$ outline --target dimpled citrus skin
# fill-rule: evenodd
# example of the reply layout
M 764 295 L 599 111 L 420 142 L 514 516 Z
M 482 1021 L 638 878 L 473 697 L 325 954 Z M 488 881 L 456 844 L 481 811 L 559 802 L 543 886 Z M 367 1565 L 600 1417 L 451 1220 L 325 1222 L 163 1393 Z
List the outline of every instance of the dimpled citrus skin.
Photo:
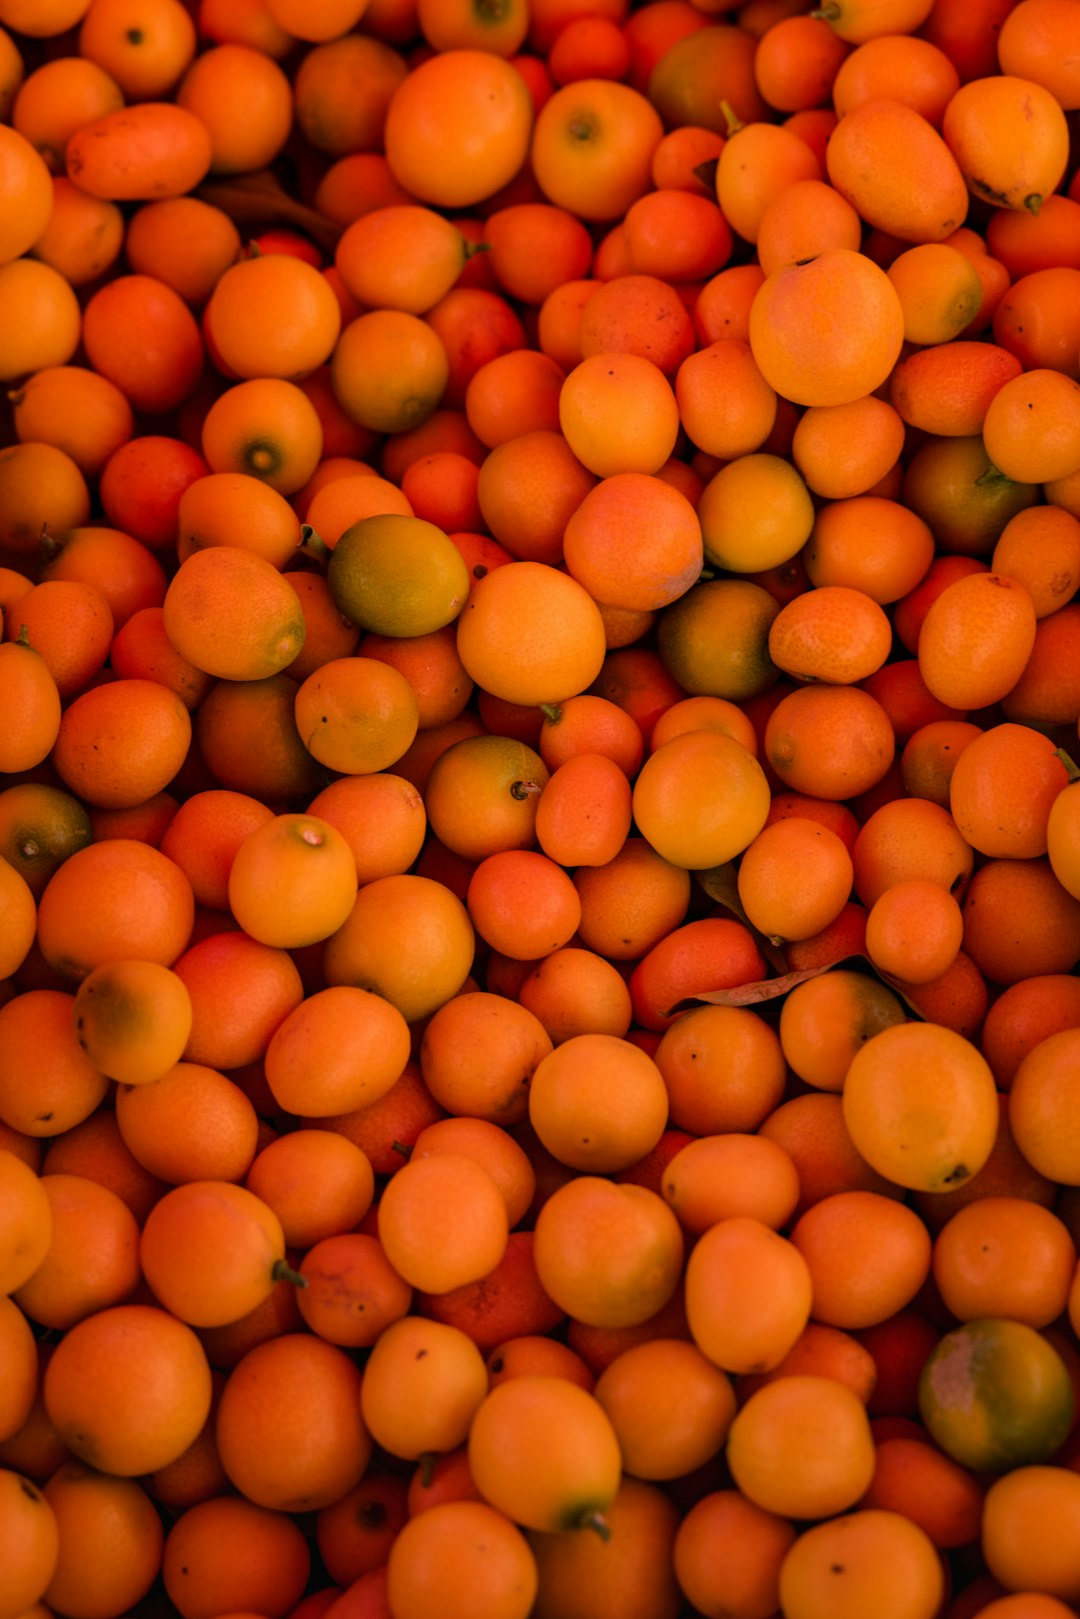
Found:
M 941 1619 L 1080 1601 L 1080 1274 L 1080 737 L 1080 156 L 1077 0 L 664 0 L 0 0 L 0 435 L 0 1368 L 0 1596 L 0 1619 L 137 1616 L 163 1592 L 181 1619 L 317 1619 L 325 1606 L 418 1619 Z
M 754 357 L 765 378 L 781 396 L 806 407 L 845 404 L 867 395 L 886 380 L 900 354 L 903 341 L 903 311 L 897 294 L 884 271 L 862 253 L 845 247 L 826 250 L 808 260 L 783 267 L 769 276 L 755 297 L 750 311 L 749 340 Z

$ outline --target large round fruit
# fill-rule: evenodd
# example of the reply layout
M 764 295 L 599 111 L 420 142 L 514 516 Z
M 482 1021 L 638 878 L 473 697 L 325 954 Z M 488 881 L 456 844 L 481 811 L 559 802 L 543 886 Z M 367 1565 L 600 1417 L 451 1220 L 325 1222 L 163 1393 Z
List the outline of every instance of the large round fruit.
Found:
M 979 1472 L 1005 1472 L 1015 1467 L 1041 1463 L 1052 1456 L 1070 1431 L 1075 1407 L 1071 1381 L 1061 1356 L 1037 1330 L 1008 1318 L 985 1318 L 969 1322 L 945 1335 L 928 1357 L 920 1377 L 918 1395 L 920 1415 L 934 1441 L 960 1464 Z

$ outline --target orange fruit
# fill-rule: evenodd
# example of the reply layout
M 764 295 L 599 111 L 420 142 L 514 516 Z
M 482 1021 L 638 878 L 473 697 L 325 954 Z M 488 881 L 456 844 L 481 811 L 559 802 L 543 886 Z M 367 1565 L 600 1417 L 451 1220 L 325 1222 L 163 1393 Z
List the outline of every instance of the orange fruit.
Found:
M 356 866 L 347 841 L 337 829 L 311 815 L 281 815 L 250 833 L 237 850 L 228 877 L 229 908 L 243 930 L 261 943 L 284 948 L 298 948 L 325 939 L 345 921 L 356 895 Z
M 703 1613 L 726 1606 L 738 1614 L 774 1613 L 779 1609 L 779 1569 L 797 1534 L 794 1526 L 787 1518 L 764 1510 L 733 1486 L 725 1485 L 701 1496 L 682 1517 L 674 1540 L 673 1559 L 679 1587 L 696 1609 Z
M 691 502 L 679 491 L 652 474 L 625 471 L 602 479 L 583 499 L 564 529 L 563 546 L 567 569 L 597 601 L 624 608 L 659 609 L 677 599 L 696 581 L 703 564 L 702 529 Z M 628 526 L 638 530 L 641 540 L 629 556 L 623 540 Z
M 668 1118 L 668 1097 L 661 1072 L 651 1057 L 620 1037 L 603 1034 L 581 1034 L 563 1042 L 537 1063 L 530 1082 L 528 1106 L 530 1122 L 545 1147 L 560 1161 L 583 1172 L 598 1174 L 625 1169 L 656 1146 Z
M 523 1527 L 548 1531 L 603 1525 L 603 1512 L 616 1495 L 621 1475 L 621 1457 L 613 1426 L 594 1396 L 566 1379 L 533 1375 L 510 1379 L 488 1392 L 474 1416 L 468 1439 L 469 1466 L 482 1497 Z
M 595 601 L 578 581 L 544 562 L 516 561 L 493 570 L 474 584 L 458 620 L 457 641 L 459 657 L 476 685 L 494 696 L 525 705 L 556 703 L 584 692 L 600 673 L 606 650 L 603 621 Z
M 1031 596 L 1022 584 L 1005 575 L 985 572 L 954 580 L 932 603 L 924 619 L 918 642 L 918 662 L 925 683 L 935 698 L 961 711 L 987 707 L 1006 696 L 1020 679 L 1035 642 L 1036 616 Z
M 895 756 L 895 737 L 890 720 L 881 704 L 861 687 L 824 684 L 798 687 L 781 697 L 766 721 L 763 739 L 763 756 L 787 788 L 832 801 L 850 799 L 875 786 L 886 774 Z
M 1063 1359 L 1042 1334 L 1024 1322 L 993 1317 L 964 1323 L 945 1334 L 927 1359 L 918 1381 L 918 1411 L 933 1440 L 953 1459 L 978 1472 L 1002 1472 L 1043 1462 L 1055 1452 L 1069 1430 L 1073 1417 L 1073 1390 Z
M 3 168 L 2 190 L 4 225 L 0 238 L 0 262 L 7 264 L 26 253 L 35 243 L 48 225 L 53 206 L 53 191 L 51 177 L 45 160 L 26 137 L 8 124 L 0 134 Z
M 408 1284 L 429 1293 L 441 1294 L 490 1274 L 505 1253 L 509 1226 L 505 1201 L 491 1175 L 478 1161 L 453 1153 L 412 1158 L 390 1179 L 378 1203 L 378 1235 L 390 1263 Z M 453 1228 L 453 1240 L 438 1237 L 449 1221 Z
M 732 1215 L 717 1222 L 697 1240 L 686 1266 L 686 1307 L 691 1336 L 706 1358 L 732 1375 L 769 1371 L 788 1353 L 808 1323 L 811 1306 L 811 1273 L 802 1254 L 790 1240 L 751 1215 Z
M 406 1619 L 418 1619 L 436 1605 L 446 1619 L 465 1619 L 478 1601 L 490 1619 L 529 1619 L 538 1585 L 537 1563 L 521 1530 L 510 1516 L 481 1500 L 445 1500 L 410 1518 L 394 1540 L 387 1560 L 386 1587 L 393 1611 Z
M 396 88 L 389 102 L 383 134 L 385 151 L 392 176 L 416 199 L 439 208 L 466 209 L 490 196 L 514 177 L 527 156 L 533 121 L 532 105 L 524 80 L 513 65 L 489 52 L 472 47 L 444 51 L 419 64 Z
M 767 1382 L 750 1395 L 737 1414 L 727 1437 L 726 1458 L 735 1483 L 755 1505 L 793 1519 L 829 1518 L 855 1505 L 871 1482 L 874 1463 L 874 1445 L 865 1406 L 851 1389 L 829 1378 L 802 1374 Z
M 51 1605 L 125 1607 L 144 1598 L 160 1569 L 163 1531 L 157 1510 L 147 1491 L 133 1479 L 111 1478 L 81 1463 L 68 1461 L 49 1478 L 44 1493 L 55 1514 L 60 1532 L 60 1557 L 46 1593 Z
M 862 252 L 847 248 L 831 248 L 805 262 L 784 266 L 767 277 L 751 305 L 749 333 L 750 348 L 767 382 L 782 396 L 807 407 L 850 403 L 872 392 L 886 380 L 900 355 L 903 341 L 903 312 L 898 295 L 884 271 Z
M 626 1475 L 604 1516 L 611 1539 L 569 1531 L 552 1534 L 536 1530 L 526 1535 L 537 1562 L 539 1583 L 534 1619 L 577 1619 L 610 1599 L 627 1619 L 669 1619 L 677 1610 L 680 1599 L 672 1564 L 672 1545 L 678 1521 L 677 1511 L 662 1487 Z
M 670 703 L 663 705 L 669 715 L 677 707 L 683 692 L 737 704 L 770 688 L 780 674 L 768 653 L 768 634 L 780 606 L 764 587 L 750 579 L 721 577 L 701 580 L 663 611 L 657 623 L 657 648 L 664 667 L 677 685 Z M 655 723 L 651 735 L 658 735 Z
M 72 1010 L 78 1042 L 97 1068 L 122 1084 L 141 1084 L 157 1079 L 182 1058 L 191 1030 L 191 1001 L 183 981 L 167 967 L 155 962 L 132 961 L 104 963 L 93 970 L 79 985 Z
M 572 452 L 588 470 L 603 479 L 619 473 L 657 474 L 675 450 L 680 425 L 679 408 L 672 384 L 652 360 L 633 352 L 596 352 L 585 357 L 566 376 L 559 393 L 559 426 Z
M 1034 366 L 1005 382 L 990 401 L 982 426 L 983 440 L 987 455 L 1003 476 L 1020 482 L 1043 483 L 1066 477 L 1080 467 L 1080 381 L 1050 366 Z
M 674 864 L 697 870 L 719 865 L 742 853 L 762 830 L 768 813 L 770 796 L 766 778 L 759 762 L 737 741 L 722 732 L 701 730 L 683 733 L 660 746 L 645 761 L 634 784 L 632 807 L 637 828 L 657 853 Z
M 45 1406 L 54 1425 L 74 1455 L 102 1471 L 135 1478 L 176 1459 L 197 1436 L 209 1414 L 211 1399 L 210 1367 L 198 1338 L 190 1327 L 155 1304 L 122 1304 L 94 1313 L 70 1328 L 50 1358 L 44 1381 Z
M 5 1595 L 4 1613 L 14 1619 L 25 1613 L 32 1613 L 43 1598 L 57 1567 L 59 1556 L 59 1528 L 56 1516 L 44 1495 L 33 1481 L 7 1467 L 0 1469 L 0 1497 L 3 1503 L 3 1527 L 0 1538 L 9 1590 Z
M 777 667 L 797 680 L 848 684 L 863 680 L 884 664 L 892 648 L 892 626 L 882 607 L 863 591 L 839 584 L 816 583 L 818 588 L 804 593 L 782 607 L 769 630 L 769 654 Z
M 341 329 L 341 311 L 331 289 L 321 271 L 289 254 L 262 254 L 231 264 L 218 279 L 203 314 L 207 333 L 227 375 L 245 378 L 275 376 L 294 379 L 306 375 L 328 360 Z
M 851 1619 L 884 1603 L 905 1619 L 932 1619 L 940 1610 L 946 1583 L 938 1550 L 924 1530 L 899 1512 L 865 1506 L 809 1528 L 789 1550 L 779 1570 L 779 1594 L 785 1615 L 800 1619 Z
M 302 1597 L 311 1567 L 311 1554 L 301 1529 L 285 1513 L 261 1507 L 239 1495 L 217 1494 L 186 1509 L 170 1526 L 163 1551 L 162 1574 L 165 1591 L 184 1619 L 195 1619 L 208 1612 L 259 1612 L 280 1605 L 286 1609 Z
M 940 1025 L 910 1021 L 880 1031 L 858 1050 L 847 1071 L 842 1096 L 844 1119 L 857 1148 L 870 1165 L 898 1185 L 926 1191 L 942 1190 L 969 1180 L 989 1157 L 998 1129 L 997 1095 L 992 1072 L 978 1050 L 960 1035 Z
M 31 645 L 25 624 L 19 630 L 18 640 L 5 641 L 0 648 L 0 668 L 5 676 L 5 695 L 3 699 L 3 718 L 5 722 L 5 738 L 0 754 L 6 772 L 31 771 L 47 757 L 57 741 L 63 721 L 61 692 L 46 661 Z
M 626 84 L 593 77 L 559 87 L 539 111 L 531 138 L 530 159 L 539 188 L 547 200 L 585 220 L 620 221 L 632 204 L 651 189 L 651 162 L 665 130 L 659 112 L 645 95 Z
M 51 1240 L 52 1222 L 51 1206 L 39 1175 L 14 1154 L 5 1150 L 0 1156 L 0 1216 L 5 1234 L 6 1257 L 2 1276 L 6 1295 L 18 1289 L 27 1281 L 45 1258 Z
M 858 104 L 842 115 L 827 146 L 827 169 L 830 182 L 850 201 L 867 224 L 905 242 L 922 243 L 940 242 L 965 222 L 969 200 L 965 177 L 948 143 L 929 121 L 904 101 L 885 95 Z
M 176 649 L 194 665 L 219 678 L 236 681 L 257 680 L 277 674 L 293 661 L 303 644 L 305 625 L 300 603 L 287 578 L 262 556 L 235 546 L 213 546 L 194 553 L 183 562 L 170 583 L 163 604 L 165 631 Z
M 319 1509 L 340 1499 L 358 1483 L 370 1459 L 372 1443 L 360 1413 L 360 1370 L 345 1351 L 307 1332 L 286 1332 L 252 1347 L 229 1373 L 216 1414 L 215 1436 L 223 1468 L 241 1495 L 258 1506 L 289 1513 Z M 289 1433 L 283 1443 L 283 1425 Z
M 708 481 L 698 503 L 706 561 L 714 567 L 740 574 L 757 573 L 789 562 L 810 538 L 814 521 L 814 506 L 808 489 L 797 469 L 782 457 L 764 449 L 726 462 Z
M 323 964 L 328 985 L 351 984 L 375 991 L 396 1006 L 409 1023 L 425 1018 L 460 991 L 472 967 L 475 941 L 472 925 L 463 902 L 439 881 L 407 872 L 376 879 L 361 888 L 348 918 L 324 945 Z
M 178 695 L 154 680 L 118 679 L 83 691 L 65 709 L 51 758 L 62 783 L 86 803 L 102 809 L 135 808 L 165 789 L 180 771 L 191 745 L 192 725 L 188 710 Z
M 1063 1603 L 1075 1601 L 1080 1590 L 1080 1568 L 1069 1529 L 1080 1511 L 1080 1490 L 1076 1473 L 1072 1469 L 1046 1465 L 1032 1465 L 1014 1469 L 1008 1477 L 994 1480 L 986 1494 L 982 1540 L 989 1572 L 1009 1591 L 1031 1593 L 1032 1599 L 1051 1597 Z
M 943 117 L 942 134 L 972 192 L 995 207 L 1024 208 L 1036 213 L 1043 199 L 1057 190 L 1068 162 L 1069 138 L 1064 109 L 1043 85 L 1003 71 L 963 84 L 950 100 Z
M 749 923 L 775 941 L 810 939 L 834 921 L 850 896 L 852 883 L 851 856 L 842 838 L 830 828 L 805 816 L 783 817 L 765 826 L 742 852 L 737 875 L 737 891 Z
M 292 116 L 291 86 L 283 69 L 264 51 L 242 43 L 226 41 L 199 52 L 189 64 L 175 92 L 175 106 L 192 114 L 209 134 L 211 145 L 211 172 L 216 175 L 242 173 L 268 166 L 278 157 L 288 137 Z
M 973 265 L 958 249 L 943 242 L 925 242 L 916 245 L 899 254 L 889 267 L 887 273 L 900 297 L 905 319 L 905 341 L 922 345 L 945 342 L 960 335 L 970 324 L 981 306 L 982 284 Z
M 310 754 L 329 769 L 356 776 L 382 770 L 400 760 L 417 735 L 419 717 L 416 696 L 406 676 L 388 662 L 371 657 L 356 655 L 328 660 L 306 677 L 296 693 L 294 709 L 297 730 Z
M 470 579 L 461 553 L 441 528 L 418 517 L 391 512 L 364 517 L 346 529 L 333 548 L 327 574 L 331 595 L 340 612 L 364 631 L 400 637 L 425 635 L 457 619 L 469 594 Z
M 154 960 L 170 967 L 187 946 L 193 922 L 194 900 L 190 883 L 181 868 L 155 848 L 132 839 L 111 838 L 76 851 L 58 867 L 40 897 L 38 909 L 38 944 L 51 968 L 76 981 L 104 961 L 134 959 Z
M 765 118 L 766 108 L 753 76 L 753 64 L 756 41 L 750 31 L 725 22 L 703 27 L 699 25 L 670 40 L 666 49 L 653 64 L 646 81 L 648 95 L 669 128 L 687 123 L 725 133 L 728 122 L 723 110 L 723 101 L 729 102 L 737 119 L 745 122 Z

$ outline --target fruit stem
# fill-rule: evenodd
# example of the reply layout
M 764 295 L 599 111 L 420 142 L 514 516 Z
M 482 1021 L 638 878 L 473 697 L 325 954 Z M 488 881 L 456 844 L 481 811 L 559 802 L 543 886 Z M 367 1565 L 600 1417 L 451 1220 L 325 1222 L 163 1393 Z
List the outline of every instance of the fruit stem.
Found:
M 307 557 L 317 562 L 325 563 L 331 555 L 331 549 L 311 525 L 305 523 L 301 525 L 299 548 Z
M 419 1458 L 419 1478 L 421 1487 L 427 1489 L 433 1484 L 434 1470 L 438 1454 L 432 1450 L 421 1454 Z
M 561 720 L 563 711 L 559 704 L 540 703 L 540 709 L 546 720 L 553 724 L 557 723 Z
M 1034 216 L 1038 215 L 1042 204 L 1043 198 L 1041 194 L 1033 193 L 1025 197 L 1023 201 L 1023 208 Z
M 391 1149 L 407 1160 L 410 1158 L 413 1150 L 412 1146 L 401 1142 L 395 1139 L 391 1145 Z
M 1080 779 L 1080 769 L 1064 748 L 1058 748 L 1054 751 L 1065 767 L 1070 785 Z
M 603 1514 L 596 1508 L 581 1515 L 576 1522 L 576 1528 L 590 1530 L 597 1534 L 602 1541 L 607 1542 L 611 1540 L 612 1533 L 609 1525 Z
M 289 1265 L 285 1259 L 277 1259 L 271 1269 L 271 1278 L 273 1282 L 284 1280 L 291 1282 L 295 1287 L 304 1288 L 308 1287 L 308 1279 Z
M 581 111 L 569 120 L 566 126 L 567 132 L 573 140 L 580 142 L 590 141 L 595 136 L 595 123 L 588 113 Z
M 49 527 L 46 521 L 42 526 L 40 538 L 40 549 L 42 557 L 46 562 L 53 560 L 63 549 L 62 541 L 58 540 Z
M 517 780 L 511 784 L 510 789 L 511 796 L 520 801 L 524 800 L 531 794 L 539 794 L 542 790 L 541 785 L 534 781 L 525 781 Z
M 24 622 L 21 626 L 18 636 L 14 639 L 16 644 L 29 649 L 30 645 L 29 630 L 27 625 Z
M 810 14 L 813 18 L 826 21 L 831 24 L 838 20 L 841 15 L 841 6 L 834 0 L 826 0 L 825 4 L 812 10 Z
M 744 124 L 738 117 L 729 101 L 722 99 L 720 103 L 720 109 L 724 117 L 727 127 L 726 134 L 729 139 L 744 128 Z

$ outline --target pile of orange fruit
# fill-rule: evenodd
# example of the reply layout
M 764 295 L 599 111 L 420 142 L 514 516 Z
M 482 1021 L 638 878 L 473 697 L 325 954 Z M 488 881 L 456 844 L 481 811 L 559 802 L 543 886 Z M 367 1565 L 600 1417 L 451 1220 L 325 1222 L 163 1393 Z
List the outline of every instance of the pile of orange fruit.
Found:
M 0 1619 L 1069 1619 L 1080 1601 L 1080 0 L 4 0 L 0 0 Z

